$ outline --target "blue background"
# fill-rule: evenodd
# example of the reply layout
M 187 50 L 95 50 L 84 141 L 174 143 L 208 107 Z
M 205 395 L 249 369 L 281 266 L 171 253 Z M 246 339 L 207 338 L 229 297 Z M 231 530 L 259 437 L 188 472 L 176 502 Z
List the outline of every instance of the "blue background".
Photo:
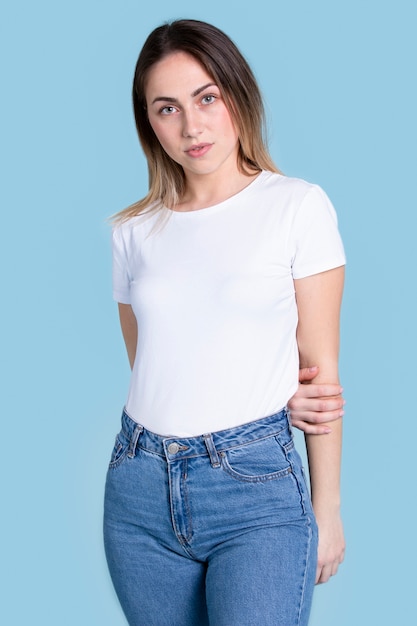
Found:
M 2 289 L 1 360 L 2 503 L 1 530 L 2 622 L 10 626 L 27 624 L 121 626 L 125 623 L 109 580 L 100 536 L 104 477 L 127 388 L 129 372 L 114 304 L 111 300 L 109 227 L 106 218 L 146 193 L 146 167 L 136 139 L 130 100 L 131 79 L 136 57 L 148 32 L 166 19 L 190 17 L 213 22 L 233 38 L 250 61 L 264 93 L 270 125 L 270 147 L 275 160 L 285 173 L 321 184 L 336 206 L 348 257 L 348 270 L 343 312 L 341 374 L 347 400 L 343 470 L 343 507 L 348 547 L 344 565 L 335 579 L 317 589 L 310 626 L 392 625 L 409 623 L 414 609 L 416 545 L 414 444 L 416 437 L 414 366 L 414 235 L 416 150 L 415 13 L 413 2 L 305 0 L 256 2 L 213 0 L 207 4 L 184 0 L 149 3 L 131 0 L 74 0 L 70 2 L 17 0 L 3 5 L 0 21 L 1 71 L 1 285 Z

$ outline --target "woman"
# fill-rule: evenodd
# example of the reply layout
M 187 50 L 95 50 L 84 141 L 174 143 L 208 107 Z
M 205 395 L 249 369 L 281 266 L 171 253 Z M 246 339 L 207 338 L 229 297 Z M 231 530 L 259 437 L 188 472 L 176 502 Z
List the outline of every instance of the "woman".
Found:
M 132 370 L 131 386 L 107 476 L 104 525 L 106 553 L 113 582 L 130 625 L 183 626 L 306 625 L 315 582 L 325 582 L 336 572 L 344 551 L 339 489 L 341 419 L 318 427 L 309 425 L 306 411 L 316 406 L 303 400 L 305 388 L 293 400 L 296 423 L 307 431 L 328 433 L 324 435 L 306 435 L 311 485 L 311 500 L 290 430 L 287 405 L 297 388 L 298 368 L 320 367 L 310 373 L 318 395 L 334 395 L 336 404 L 325 407 L 340 413 L 338 369 L 339 316 L 343 282 L 344 256 L 333 209 L 325 193 L 315 185 L 282 176 L 271 160 L 262 138 L 263 108 L 258 86 L 244 58 L 226 35 L 207 23 L 183 19 L 152 31 L 138 57 L 132 96 L 138 133 L 149 167 L 150 190 L 146 197 L 117 216 L 113 233 L 114 295 L 119 304 L 121 326 Z

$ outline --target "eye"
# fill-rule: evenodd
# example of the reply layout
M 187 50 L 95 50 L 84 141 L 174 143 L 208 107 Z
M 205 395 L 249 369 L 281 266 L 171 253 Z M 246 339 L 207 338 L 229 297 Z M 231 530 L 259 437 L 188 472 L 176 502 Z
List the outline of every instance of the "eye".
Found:
M 173 106 L 168 105 L 163 107 L 162 107 L 159 112 L 163 115 L 169 115 L 173 114 L 176 110 L 177 109 Z
M 212 94 L 204 95 L 201 101 L 203 105 L 206 105 L 211 104 L 216 100 L 216 96 Z

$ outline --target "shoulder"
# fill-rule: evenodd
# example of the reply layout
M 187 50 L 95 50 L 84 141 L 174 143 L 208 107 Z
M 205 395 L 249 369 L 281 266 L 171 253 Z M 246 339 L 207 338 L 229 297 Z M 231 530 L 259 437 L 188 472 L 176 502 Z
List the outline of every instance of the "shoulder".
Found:
M 261 176 L 260 187 L 261 188 L 272 193 L 288 194 L 292 195 L 295 199 L 299 198 L 301 199 L 310 192 L 324 193 L 320 186 L 316 184 L 297 177 L 292 177 L 268 171 L 263 171 Z
M 328 196 L 320 186 L 300 178 L 286 176 L 276 173 L 267 171 L 263 171 L 259 178 L 259 183 L 256 188 L 259 204 L 265 206 L 274 211 L 278 209 L 281 214 L 285 214 L 288 217 L 297 215 L 300 210 L 307 211 L 334 210 Z
M 112 232 L 113 240 L 126 242 L 136 237 L 147 236 L 152 229 L 163 217 L 166 211 L 166 209 L 155 203 L 137 215 L 134 215 L 125 219 L 117 219 L 112 225 Z

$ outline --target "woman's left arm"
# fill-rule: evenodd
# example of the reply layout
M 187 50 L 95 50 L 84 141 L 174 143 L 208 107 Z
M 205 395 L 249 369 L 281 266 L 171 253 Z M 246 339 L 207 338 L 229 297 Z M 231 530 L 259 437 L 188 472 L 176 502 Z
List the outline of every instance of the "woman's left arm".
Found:
M 338 366 L 339 346 L 339 325 L 344 276 L 344 268 L 340 267 L 316 275 L 294 280 L 299 319 L 297 331 L 297 339 L 300 358 L 300 367 L 319 366 L 318 375 L 313 379 L 313 383 L 339 384 Z M 345 545 L 340 512 L 340 474 L 342 427 L 342 419 L 332 423 L 331 433 L 324 435 L 305 435 L 309 466 L 312 502 L 319 529 L 319 542 L 317 576 L 316 582 L 320 583 L 327 582 L 331 576 L 335 574 L 344 556 Z

